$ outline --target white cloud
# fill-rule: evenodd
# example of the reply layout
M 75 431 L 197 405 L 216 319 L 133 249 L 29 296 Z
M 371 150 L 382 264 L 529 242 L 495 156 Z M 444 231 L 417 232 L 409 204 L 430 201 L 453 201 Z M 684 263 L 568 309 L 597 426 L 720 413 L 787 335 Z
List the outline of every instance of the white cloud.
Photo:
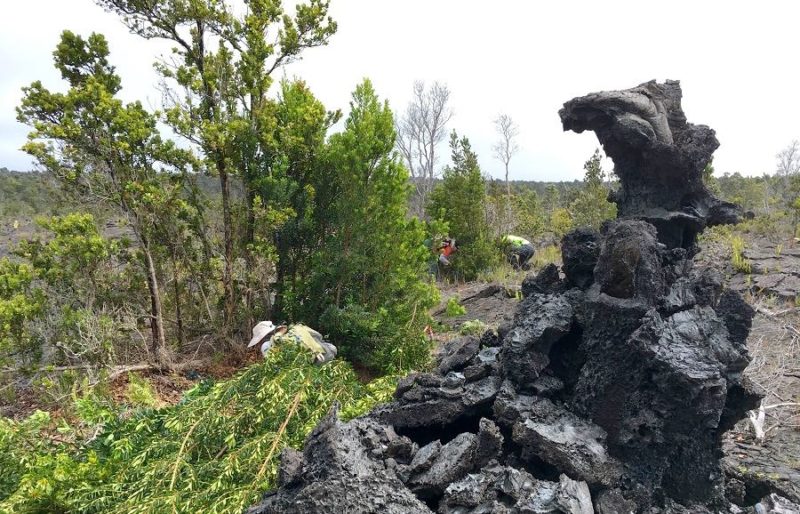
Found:
M 491 145 L 495 138 L 491 121 L 500 111 L 510 114 L 520 126 L 521 153 L 511 161 L 511 178 L 545 180 L 570 180 L 582 177 L 582 165 L 598 144 L 592 134 L 563 133 L 556 113 L 565 100 L 597 90 L 626 88 L 651 79 L 681 79 L 684 90 L 684 109 L 691 122 L 707 124 L 716 130 L 722 145 L 715 157 L 716 170 L 757 174 L 774 170 L 774 153 L 800 135 L 800 103 L 794 100 L 798 76 L 794 47 L 800 3 L 788 0 L 756 4 L 751 2 L 674 0 L 666 4 L 628 0 L 610 2 L 582 1 L 540 2 L 497 0 L 490 4 L 459 0 L 332 0 L 332 12 L 340 27 L 328 47 L 310 50 L 302 61 L 289 67 L 285 73 L 303 77 L 328 108 L 347 110 L 350 92 L 363 77 L 369 77 L 395 110 L 404 110 L 414 79 L 447 82 L 456 114 L 450 126 L 471 139 L 485 171 L 500 177 L 500 164 L 491 158 Z M 123 78 L 126 99 L 140 98 L 150 105 L 158 105 L 152 61 L 167 46 L 132 37 L 116 19 L 87 0 L 30 0 L 6 5 L 0 26 L 0 133 L 5 140 L 0 148 L 0 166 L 26 167 L 27 156 L 11 150 L 23 143 L 26 129 L 13 120 L 21 86 L 39 78 L 54 86 L 58 83 L 49 58 L 62 28 L 84 33 L 98 30 L 109 37 L 113 60 Z

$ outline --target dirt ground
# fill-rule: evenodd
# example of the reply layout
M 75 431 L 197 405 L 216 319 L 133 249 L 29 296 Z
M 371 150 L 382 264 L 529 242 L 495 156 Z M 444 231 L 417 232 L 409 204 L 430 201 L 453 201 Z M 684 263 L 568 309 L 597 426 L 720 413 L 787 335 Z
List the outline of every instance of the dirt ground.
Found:
M 800 502 L 800 330 L 800 312 L 795 308 L 772 311 L 765 307 L 763 299 L 756 299 L 754 304 L 758 310 L 748 341 L 752 360 L 745 373 L 765 396 L 762 402 L 765 415 L 765 438 L 760 441 L 755 438 L 751 422 L 747 420 L 739 423 L 724 439 L 725 458 L 724 464 L 731 475 L 744 475 L 774 489 L 796 502 Z
M 495 328 L 505 321 L 510 321 L 519 300 L 519 285 L 505 285 L 497 283 L 471 282 L 463 284 L 442 285 L 440 288 L 441 302 L 433 311 L 434 319 L 444 326 L 456 332 L 466 321 L 479 320 L 491 328 Z M 459 302 L 466 310 L 465 314 L 453 317 L 446 315 L 446 306 L 449 300 L 454 297 L 458 298 Z
M 182 363 L 197 363 L 194 365 L 181 367 L 181 371 L 161 372 L 154 370 L 137 370 L 130 373 L 119 373 L 109 382 L 102 382 L 101 393 L 119 405 L 129 404 L 128 393 L 131 373 L 146 380 L 152 389 L 156 406 L 176 405 L 183 397 L 184 393 L 204 379 L 223 380 L 230 378 L 245 368 L 261 359 L 259 351 L 228 353 L 220 358 L 208 357 L 196 362 L 189 356 L 177 360 Z M 24 419 L 38 409 L 48 411 L 57 419 L 62 411 L 60 405 L 71 396 L 72 392 L 68 386 L 49 388 L 42 385 L 42 379 L 49 378 L 57 383 L 59 374 L 43 370 L 32 376 L 18 377 L 13 388 L 9 385 L 0 387 L 0 412 L 0 416 L 16 419 Z
M 751 268 L 750 273 L 736 271 L 731 264 L 731 247 L 724 241 L 709 241 L 703 244 L 701 253 L 695 259 L 698 266 L 713 266 L 723 273 L 730 288 L 739 291 L 757 312 L 748 341 L 752 360 L 745 373 L 765 396 L 763 401 L 765 438 L 756 441 L 751 421 L 741 421 L 724 439 L 726 470 L 733 476 L 742 475 L 778 490 L 796 502 L 800 502 L 800 307 L 800 241 L 787 237 L 744 234 L 745 246 L 743 253 Z

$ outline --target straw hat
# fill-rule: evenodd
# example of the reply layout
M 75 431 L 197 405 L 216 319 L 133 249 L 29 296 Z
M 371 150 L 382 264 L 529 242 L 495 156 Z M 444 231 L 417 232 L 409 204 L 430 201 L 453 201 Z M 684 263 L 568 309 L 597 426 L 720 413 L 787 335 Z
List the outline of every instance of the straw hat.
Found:
M 270 321 L 261 321 L 252 328 L 252 337 L 247 347 L 249 348 L 254 346 L 265 339 L 271 336 L 280 326 L 276 326 Z

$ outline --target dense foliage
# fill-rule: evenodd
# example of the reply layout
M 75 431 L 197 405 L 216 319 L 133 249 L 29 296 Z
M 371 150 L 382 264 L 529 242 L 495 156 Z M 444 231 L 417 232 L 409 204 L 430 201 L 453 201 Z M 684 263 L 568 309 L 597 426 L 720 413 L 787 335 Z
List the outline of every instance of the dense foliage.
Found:
M 258 500 L 261 494 L 275 484 L 279 453 L 285 446 L 300 448 L 307 434 L 337 401 L 341 404 L 341 417 L 347 419 L 362 414 L 381 401 L 388 401 L 394 389 L 394 380 L 389 377 L 361 386 L 349 365 L 340 359 L 324 366 L 314 366 L 311 354 L 295 345 L 277 347 L 263 363 L 252 366 L 233 379 L 215 384 L 202 383 L 189 392 L 181 405 L 154 410 L 138 410 L 122 418 L 109 405 L 92 398 L 79 398 L 81 411 L 94 431 L 97 421 L 105 423 L 101 431 L 84 442 L 80 436 L 92 432 L 63 424 L 58 427 L 59 438 L 41 437 L 54 428 L 48 415 L 40 412 L 23 422 L 0 420 L 0 512 L 150 513 L 154 512 L 207 513 L 239 513 Z
M 184 47 L 179 51 L 185 61 L 160 71 L 187 95 L 162 115 L 146 111 L 139 102 L 123 104 L 116 96 L 121 87 L 102 35 L 93 34 L 87 39 L 65 30 L 54 54 L 55 64 L 70 87 L 66 93 L 53 92 L 38 81 L 26 88 L 18 119 L 35 127 L 25 148 L 66 192 L 76 194 L 120 217 L 133 239 L 130 251 L 102 256 L 111 266 L 132 263 L 123 270 L 145 279 L 146 297 L 131 287 L 118 289 L 131 295 L 133 328 L 149 330 L 148 359 L 165 367 L 188 339 L 213 333 L 221 348 L 244 333 L 259 319 L 303 321 L 321 328 L 347 356 L 379 372 L 424 367 L 430 352 L 422 331 L 437 295 L 424 275 L 428 256 L 421 244 L 425 237 L 421 222 L 407 219 L 408 173 L 394 154 L 395 133 L 392 113 L 367 80 L 357 88 L 343 133 L 328 136 L 328 130 L 341 114 L 327 111 L 302 81 L 282 81 L 278 98 L 266 96 L 271 81 L 266 63 L 272 57 L 276 66 L 305 47 L 323 44 L 336 25 L 326 18 L 327 5 L 316 1 L 299 9 L 294 21 L 257 2 L 242 20 L 233 15 L 224 4 L 196 0 L 180 17 L 169 17 L 174 5 L 150 17 L 137 2 L 107 2 L 143 37 L 181 38 L 169 29 L 187 22 L 182 16 L 213 21 L 229 28 L 216 51 Z M 12 297 L 22 292 L 9 290 L 3 294 L 9 335 L 21 340 L 20 324 L 42 310 Z M 217 203 L 197 189 L 194 172 L 202 169 L 221 176 L 222 234 L 208 214 Z M 165 119 L 200 152 L 196 154 L 161 137 L 155 123 Z M 116 309 L 90 306 L 74 313 L 100 325 L 114 325 Z M 256 35 L 275 22 L 283 26 L 280 51 L 262 46 Z M 213 79 L 203 62 L 235 75 L 237 83 L 207 85 L 216 89 L 211 96 L 202 84 Z M 83 268 L 83 256 L 72 252 L 50 267 Z M 85 243 L 116 245 L 88 232 L 82 234 Z M 229 185 L 235 179 L 244 186 L 240 204 Z M 27 268 L 17 268 L 21 281 L 14 287 L 38 287 L 23 276 Z M 27 259 L 39 259 L 31 242 L 19 255 Z M 101 275 L 128 284 L 115 269 L 107 269 Z
M 570 205 L 574 226 L 589 226 L 598 230 L 604 221 L 615 218 L 617 214 L 617 209 L 615 204 L 607 200 L 609 189 L 606 185 L 606 174 L 601 165 L 601 155 L 599 149 L 596 149 L 593 155 L 584 165 L 585 174 L 584 187 Z
M 486 185 L 479 166 L 477 156 L 466 137 L 459 138 L 454 130 L 450 139 L 451 158 L 452 164 L 444 168 L 442 181 L 435 188 L 431 194 L 427 209 L 430 217 L 446 223 L 452 237 L 456 238 L 457 248 L 457 258 L 453 258 L 449 273 L 462 280 L 473 280 L 478 274 L 491 268 L 499 262 L 499 253 L 492 241 L 489 225 L 486 218 Z
M 384 372 L 425 365 L 429 358 L 430 346 L 422 332 L 429 319 L 427 313 L 437 299 L 435 286 L 419 279 L 425 272 L 428 253 L 422 242 L 425 238 L 424 227 L 417 219 L 408 219 L 409 184 L 408 173 L 393 153 L 395 134 L 392 113 L 387 103 L 379 101 L 370 82 L 366 81 L 355 90 L 344 132 L 332 136 L 324 164 L 328 167 L 330 180 L 324 187 L 331 200 L 318 214 L 317 224 L 324 227 L 320 251 L 313 256 L 309 298 L 302 306 L 317 310 L 305 315 L 309 318 L 320 312 L 321 327 L 339 342 L 344 356 Z

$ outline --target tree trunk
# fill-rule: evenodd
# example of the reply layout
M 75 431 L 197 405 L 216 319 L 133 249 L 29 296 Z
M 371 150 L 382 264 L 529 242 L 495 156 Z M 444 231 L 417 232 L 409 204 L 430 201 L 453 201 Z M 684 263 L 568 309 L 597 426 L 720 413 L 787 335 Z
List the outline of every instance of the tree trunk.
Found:
M 183 325 L 181 305 L 181 292 L 179 279 L 177 257 L 173 246 L 172 252 L 173 274 L 175 301 L 176 324 L 178 344 L 182 346 L 184 342 Z
M 254 242 L 255 222 L 255 215 L 253 203 L 255 199 L 255 195 L 248 178 L 245 182 L 246 198 L 247 205 L 246 210 L 246 221 L 244 249 L 246 265 L 245 276 L 245 306 L 247 317 L 245 331 L 255 323 L 253 310 L 255 302 L 254 298 L 252 273 L 255 265 L 251 246 Z
M 509 161 L 505 161 L 505 178 L 507 193 L 506 203 L 505 210 L 505 224 L 504 231 L 510 232 L 512 228 L 512 215 L 511 194 L 509 178 Z
M 507 195 L 510 201 L 510 199 L 511 195 L 509 177 L 509 171 L 508 162 L 505 162 L 505 179 L 507 191 Z
M 217 169 L 219 173 L 222 198 L 223 219 L 224 233 L 224 258 L 223 281 L 224 303 L 223 333 L 229 336 L 233 319 L 235 302 L 234 298 L 233 281 L 233 246 L 232 223 L 230 200 L 230 184 L 224 159 L 220 156 L 217 161 Z
M 169 363 L 168 352 L 167 352 L 162 309 L 157 275 L 148 240 L 141 236 L 146 267 L 148 287 L 151 301 L 151 328 L 152 332 L 151 351 L 155 364 L 161 367 L 166 367 Z

